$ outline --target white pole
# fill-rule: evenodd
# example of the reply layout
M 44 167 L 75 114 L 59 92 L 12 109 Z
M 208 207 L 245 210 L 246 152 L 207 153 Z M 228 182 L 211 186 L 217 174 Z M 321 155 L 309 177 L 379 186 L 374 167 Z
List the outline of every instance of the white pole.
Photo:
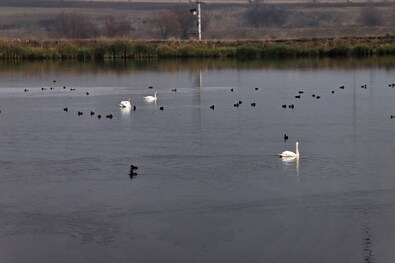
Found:
M 201 39 L 201 7 L 200 2 L 201 4 L 200 0 L 197 0 L 198 8 L 197 12 L 198 14 L 198 37 L 200 41 Z

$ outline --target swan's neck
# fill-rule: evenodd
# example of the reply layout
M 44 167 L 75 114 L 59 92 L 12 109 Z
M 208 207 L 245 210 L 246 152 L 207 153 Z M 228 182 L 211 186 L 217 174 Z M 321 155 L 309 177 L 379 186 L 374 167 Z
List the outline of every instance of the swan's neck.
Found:
M 154 93 L 154 97 L 156 100 L 157 96 L 157 93 Z
M 296 143 L 296 155 L 299 156 L 299 154 L 298 143 Z

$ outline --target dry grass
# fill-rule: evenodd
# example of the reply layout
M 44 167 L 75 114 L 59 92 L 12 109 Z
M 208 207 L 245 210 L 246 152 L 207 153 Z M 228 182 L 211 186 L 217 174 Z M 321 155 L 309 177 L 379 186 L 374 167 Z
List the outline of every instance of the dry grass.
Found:
M 23 41 L 0 41 L 0 59 L 68 59 L 89 60 L 162 57 L 208 57 L 267 58 L 300 57 L 362 57 L 378 55 L 395 55 L 395 36 L 382 36 L 380 37 L 361 37 L 307 38 L 275 40 L 270 41 L 258 40 L 233 41 L 229 40 L 217 41 L 198 41 L 194 40 L 182 41 L 178 40 L 156 41 L 133 41 L 124 39 L 114 40 L 63 40 L 39 41 L 35 40 Z

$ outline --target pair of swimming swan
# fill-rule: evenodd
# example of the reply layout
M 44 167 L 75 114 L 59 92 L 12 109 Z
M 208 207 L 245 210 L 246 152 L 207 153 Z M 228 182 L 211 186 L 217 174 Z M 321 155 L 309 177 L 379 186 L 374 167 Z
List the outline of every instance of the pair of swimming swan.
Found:
M 125 108 L 131 108 L 132 106 L 131 101 L 133 100 L 129 99 L 125 101 L 121 101 L 119 104 L 120 107 Z M 157 99 L 157 91 L 156 93 L 155 91 L 154 96 L 148 96 L 142 97 L 148 102 L 156 101 Z

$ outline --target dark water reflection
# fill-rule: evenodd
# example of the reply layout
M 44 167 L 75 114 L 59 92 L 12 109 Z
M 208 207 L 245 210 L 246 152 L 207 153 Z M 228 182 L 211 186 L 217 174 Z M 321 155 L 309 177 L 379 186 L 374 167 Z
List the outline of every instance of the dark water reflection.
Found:
M 393 57 L 376 57 L 374 58 L 344 58 L 340 59 L 318 58 L 307 58 L 301 59 L 279 60 L 270 59 L 262 60 L 211 59 L 157 59 L 127 60 L 106 60 L 99 62 L 87 61 L 89 62 L 81 62 L 69 60 L 63 61 L 0 61 L 0 73 L 5 74 L 17 71 L 24 71 L 25 74 L 36 74 L 42 72 L 53 72 L 60 71 L 63 73 L 79 73 L 83 71 L 94 73 L 106 73 L 110 72 L 125 73 L 132 71 L 162 71 L 167 72 L 205 70 L 230 69 L 278 69 L 301 68 L 312 69 L 321 68 L 344 69 L 375 68 L 390 69 L 395 67 L 395 62 Z
M 343 60 L 237 61 L 230 60 L 146 61 L 105 61 L 101 63 L 55 62 L 0 62 L 0 262 L 391 262 L 395 256 L 392 247 L 395 237 L 393 217 L 395 213 L 394 142 L 392 138 L 395 122 L 389 115 L 395 114 L 395 90 L 387 85 L 395 82 L 395 58 Z M 285 150 L 294 150 L 296 140 L 300 142 L 301 158 L 292 160 L 281 160 L 275 155 Z M 136 112 L 119 109 L 118 102 L 132 97 Z M 157 103 L 147 103 L 141 98 L 159 91 Z M 281 108 L 283 104 L 295 104 L 295 109 Z M 131 165 L 137 165 L 136 175 L 131 175 Z M 242 104 L 237 109 L 232 105 L 240 100 Z M 294 98 L 302 89 L 301 99 Z M 283 138 L 285 133 L 290 137 L 286 142 Z M 320 99 L 313 98 L 312 94 L 320 95 Z M 104 118 L 111 113 L 114 119 Z M 359 88 L 366 83 L 367 89 Z

